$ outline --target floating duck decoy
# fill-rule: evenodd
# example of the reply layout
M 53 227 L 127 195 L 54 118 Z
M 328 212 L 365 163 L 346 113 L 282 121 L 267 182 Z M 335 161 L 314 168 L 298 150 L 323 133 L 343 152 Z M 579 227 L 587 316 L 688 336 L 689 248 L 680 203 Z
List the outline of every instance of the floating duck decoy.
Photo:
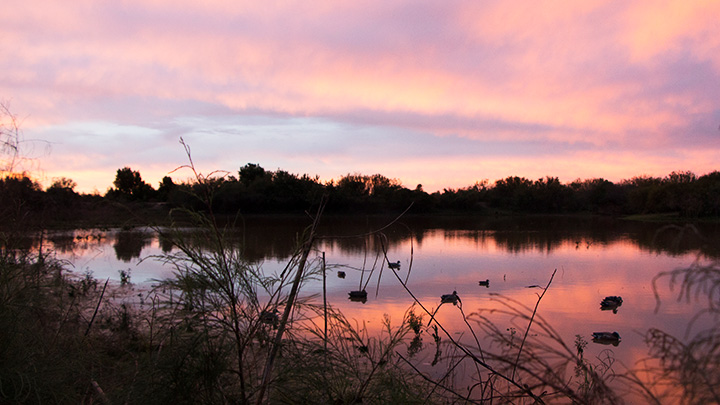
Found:
M 456 291 L 452 291 L 454 292 L 451 294 L 445 294 L 441 296 L 441 303 L 451 303 L 454 305 L 456 305 L 459 299 L 459 298 Z
M 267 324 L 271 325 L 276 328 L 279 320 L 279 315 L 278 317 L 279 310 L 275 309 L 271 311 L 263 310 L 261 313 L 259 318 L 261 322 Z
M 479 281 L 479 285 L 482 286 L 489 287 L 489 280 L 487 279 L 483 281 L 481 281 L 483 280 Z
M 349 292 L 349 296 L 353 298 L 366 298 L 367 296 L 367 292 L 364 290 L 358 290 L 356 291 L 351 291 Z
M 622 305 L 623 301 L 620 296 L 607 296 L 602 300 L 600 304 L 601 310 L 611 310 L 615 313 L 617 313 L 617 309 Z
M 337 275 L 338 277 L 339 278 L 344 279 L 346 276 L 346 272 L 344 271 L 338 271 Z
M 620 335 L 616 332 L 595 332 L 592 334 L 593 338 L 593 342 L 608 345 L 612 344 L 617 347 L 621 339 L 620 340 Z
M 350 291 L 349 294 L 349 299 L 352 301 L 357 302 L 361 302 L 365 303 L 367 300 L 367 292 L 364 290 L 361 291 L 360 290 L 356 291 Z
M 399 261 L 392 263 L 394 262 L 389 262 L 388 265 L 389 268 L 395 270 L 400 270 L 401 264 L 402 263 L 398 260 Z
M 618 306 L 622 305 L 623 302 L 622 297 L 618 296 L 606 296 L 601 302 L 601 306 Z

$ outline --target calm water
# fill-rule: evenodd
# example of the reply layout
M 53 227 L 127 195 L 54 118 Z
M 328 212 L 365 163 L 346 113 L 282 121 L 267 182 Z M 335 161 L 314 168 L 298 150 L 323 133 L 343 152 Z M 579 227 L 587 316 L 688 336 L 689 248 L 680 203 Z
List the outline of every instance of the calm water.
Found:
M 637 223 L 602 219 L 554 218 L 484 219 L 464 218 L 402 219 L 382 231 L 390 262 L 400 261 L 402 267 L 397 273 L 419 300 L 432 311 L 440 305 L 440 295 L 457 291 L 466 314 L 485 308 L 497 307 L 492 294 L 500 294 L 533 308 L 541 291 L 537 286 L 545 286 L 556 268 L 557 272 L 537 312 L 556 329 L 570 346 L 578 334 L 589 340 L 594 331 L 617 331 L 623 337 L 618 347 L 589 343 L 586 354 L 595 355 L 610 347 L 616 358 L 629 367 L 647 355 L 642 335 L 650 328 L 659 328 L 682 339 L 702 329 L 708 322 L 701 317 L 688 329 L 689 319 L 704 307 L 704 302 L 678 301 L 679 288 L 670 289 L 670 278 L 660 278 L 654 291 L 653 280 L 659 273 L 687 267 L 697 260 L 708 261 L 717 259 L 720 234 L 716 225 L 685 227 Z M 388 224 L 387 218 L 325 218 L 319 234 L 327 236 L 317 244 L 316 259 L 324 252 L 328 267 L 327 288 L 329 302 L 342 309 L 346 316 L 366 325 L 371 331 L 379 328 L 383 313 L 398 321 L 413 301 L 378 255 L 382 250 L 379 236 L 359 236 Z M 79 275 L 90 270 L 97 279 L 119 279 L 119 270 L 130 271 L 132 282 L 140 285 L 172 275 L 172 270 L 151 259 L 140 260 L 172 250 L 148 230 L 89 230 L 49 234 L 49 242 L 59 257 L 73 264 L 73 272 Z M 267 218 L 246 221 L 243 228 L 247 256 L 261 264 L 267 272 L 279 271 L 284 267 L 295 245 L 296 235 L 309 222 L 305 219 Z M 438 310 L 438 319 L 459 337 L 468 338 L 467 327 L 463 322 L 458 307 L 445 304 Z M 616 313 L 600 310 L 600 300 L 609 295 L 621 295 L 624 302 Z M 348 292 L 365 286 L 369 297 L 366 303 L 348 301 Z M 318 281 L 306 286 L 305 294 L 322 293 L 322 282 Z M 504 329 L 514 327 L 523 333 L 525 324 L 498 319 Z M 478 285 L 481 280 L 489 280 L 489 287 Z M 337 271 L 345 271 L 345 278 L 338 278 Z

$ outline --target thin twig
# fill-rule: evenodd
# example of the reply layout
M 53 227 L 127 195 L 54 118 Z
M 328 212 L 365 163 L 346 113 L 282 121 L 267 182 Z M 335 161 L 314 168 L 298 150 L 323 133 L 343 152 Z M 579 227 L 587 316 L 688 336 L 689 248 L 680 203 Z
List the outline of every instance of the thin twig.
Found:
M 316 231 L 325 206 L 326 200 L 324 195 L 318 208 L 317 213 L 306 237 L 302 250 L 302 255 L 298 267 L 294 281 L 287 299 L 287 303 L 275 337 L 274 343 L 268 357 L 261 385 L 258 393 L 257 402 L 258 405 L 262 403 L 265 393 L 269 384 L 274 362 L 282 342 L 282 338 L 287 325 L 290 314 L 293 310 L 294 303 L 300 286 L 309 254 L 315 241 Z
M 477 345 L 480 354 L 480 358 L 484 361 L 485 361 L 483 351 L 478 338 L 475 332 L 469 323 L 463 309 L 462 303 L 463 302 L 459 301 L 458 305 L 464 322 L 470 331 Z
M 481 402 L 474 401 L 466 398 L 461 394 L 448 387 L 447 387 L 432 379 L 426 376 L 409 361 L 398 352 L 394 352 L 407 364 L 416 371 L 418 375 L 427 381 L 433 384 L 437 387 L 441 388 L 448 392 L 452 393 L 458 397 L 473 403 L 479 403 Z
M 326 267 L 325 252 L 322 252 L 322 262 L 323 284 L 323 296 L 324 318 L 324 348 L 326 354 L 327 352 L 328 329 L 327 306 L 327 301 L 326 278 Z
M 547 291 L 558 269 L 555 269 L 552 274 L 545 288 L 542 293 L 537 300 L 531 317 L 527 327 L 517 355 L 516 361 L 515 361 L 512 372 L 511 377 L 514 380 L 517 367 L 523 348 L 538 308 L 540 302 Z
M 408 282 L 412 268 L 414 255 L 414 235 L 411 231 L 410 236 L 410 259 L 405 280 L 406 284 Z
M 403 281 L 396 272 L 393 272 L 399 282 L 416 303 L 431 317 L 430 322 L 435 321 L 436 325 L 443 331 L 452 344 L 474 361 L 476 362 L 493 374 L 495 374 L 517 388 L 522 392 L 524 392 L 538 403 L 544 404 L 544 401 L 538 396 L 533 393 L 529 387 L 522 385 L 513 379 L 497 371 L 487 363 L 479 358 L 462 345 L 455 340 L 449 332 L 445 329 L 443 325 L 434 318 L 434 314 L 427 309 L 412 292 Z
M 109 278 L 107 278 L 100 296 L 98 300 L 97 304 L 92 317 L 85 332 L 84 336 L 87 336 L 93 324 L 95 318 L 98 312 L 100 306 L 107 286 L 109 281 Z

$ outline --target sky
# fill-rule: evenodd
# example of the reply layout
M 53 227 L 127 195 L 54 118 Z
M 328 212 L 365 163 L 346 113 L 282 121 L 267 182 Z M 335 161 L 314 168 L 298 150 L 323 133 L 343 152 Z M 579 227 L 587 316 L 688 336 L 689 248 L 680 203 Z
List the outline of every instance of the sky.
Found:
M 218 170 L 234 174 L 247 163 L 330 180 L 349 174 L 381 174 L 414 189 L 418 183 L 428 192 L 515 176 L 537 179 L 552 175 L 567 183 L 577 179 L 604 178 L 615 182 L 641 175 L 663 177 L 673 171 L 691 171 L 700 176 L 720 168 L 720 1 L 655 0 L 601 1 L 348 1 L 134 0 L 112 1 L 4 0 L 0 14 L 0 101 L 16 116 L 22 136 L 22 165 L 46 186 L 59 176 L 75 180 L 78 192 L 106 192 L 119 168 L 129 166 L 155 187 L 166 174 L 178 181 L 190 178 L 188 170 L 172 171 L 190 162 L 180 139 L 189 146 L 196 169 L 205 174 Z

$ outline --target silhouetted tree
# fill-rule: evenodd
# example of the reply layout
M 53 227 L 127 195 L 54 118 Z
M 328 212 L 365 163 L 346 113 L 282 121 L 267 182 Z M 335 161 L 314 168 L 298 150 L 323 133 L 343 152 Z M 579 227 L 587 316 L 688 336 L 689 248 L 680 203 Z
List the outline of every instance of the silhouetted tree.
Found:
M 570 189 L 566 186 L 561 184 L 558 178 L 548 176 L 544 179 L 539 179 L 533 184 L 530 196 L 530 203 L 534 211 L 539 212 L 544 212 L 555 213 L 564 211 L 569 209 L 571 194 Z
M 7 176 L 0 179 L 0 222 L 0 226 L 7 225 L 28 219 L 34 213 L 42 211 L 43 207 L 43 195 L 39 184 L 25 175 Z
M 139 172 L 133 170 L 129 167 L 125 167 L 117 170 L 116 176 L 114 183 L 115 189 L 108 193 L 111 197 L 120 196 L 130 200 L 146 200 L 152 198 L 155 190 L 149 185 L 143 181 Z
M 665 211 L 678 212 L 683 216 L 694 217 L 698 215 L 701 209 L 702 204 L 697 195 L 695 196 L 693 184 L 696 180 L 696 175 L 689 171 L 681 171 L 677 172 L 673 171 L 663 179 L 661 190 L 661 195 L 663 199 Z
M 620 185 L 627 197 L 627 212 L 632 213 L 644 214 L 652 212 L 654 208 L 651 203 L 651 197 L 662 184 L 662 179 L 656 177 L 644 176 L 637 176 L 621 182 Z
M 53 180 L 53 182 L 46 190 L 45 196 L 49 207 L 56 210 L 55 212 L 56 216 L 60 214 L 57 210 L 62 209 L 66 211 L 71 208 L 79 202 L 80 196 L 73 190 L 78 184 L 71 179 L 63 177 Z M 67 212 L 63 212 L 63 217 L 66 218 L 72 217 L 73 213 Z
M 523 177 L 512 176 L 496 181 L 494 186 L 490 192 L 491 203 L 494 207 L 498 207 L 507 209 L 526 210 L 532 208 L 530 202 L 530 195 L 533 182 Z
M 241 183 L 247 187 L 251 185 L 254 182 L 265 177 L 266 173 L 265 169 L 258 164 L 248 163 L 239 170 L 239 179 Z
M 668 183 L 679 184 L 686 184 L 694 182 L 698 178 L 693 172 L 689 171 L 673 171 L 663 180 Z
M 74 191 L 74 189 L 77 185 L 77 183 L 71 179 L 63 177 L 59 177 L 61 178 L 54 179 L 53 183 L 48 188 L 48 190 L 65 190 Z
M 588 210 L 592 212 L 608 214 L 618 214 L 622 212 L 625 206 L 625 195 L 621 189 L 613 183 L 602 178 L 593 178 L 595 179 L 577 180 L 571 183 L 570 188 L 575 192 L 576 207 L 581 210 Z
M 582 211 L 603 214 L 644 214 L 674 212 L 687 217 L 706 216 L 720 216 L 720 171 L 698 177 L 690 171 L 675 171 L 663 178 L 640 176 L 616 184 L 601 178 L 578 180 L 563 185 L 558 178 L 550 176 L 533 181 L 523 177 L 512 176 L 496 181 L 491 187 L 486 180 L 465 188 L 448 189 L 428 195 L 420 183 L 413 189 L 404 188 L 400 181 L 381 175 L 348 174 L 335 181 L 320 184 L 319 176 L 299 175 L 282 170 L 268 171 L 258 164 L 248 163 L 238 171 L 239 177 L 225 176 L 209 179 L 204 186 L 211 185 L 214 191 L 212 206 L 215 213 L 234 214 L 241 212 L 301 212 L 316 204 L 322 193 L 331 196 L 326 212 L 398 212 L 413 204 L 413 213 L 451 212 L 480 213 L 490 207 L 510 211 L 534 213 L 566 213 Z M 157 192 L 143 181 L 139 172 L 126 167 L 118 170 L 114 184 L 116 188 L 107 193 L 109 197 L 121 197 L 132 200 L 145 200 L 157 196 L 172 205 L 194 208 L 200 201 L 192 195 L 198 192 L 197 184 L 187 183 L 176 184 L 167 176 L 161 181 Z M 72 180 L 62 178 L 47 189 L 48 196 L 74 187 Z
M 720 172 L 715 171 L 698 178 L 696 182 L 695 191 L 702 202 L 702 207 L 699 213 L 700 216 L 715 217 L 720 216 Z
M 357 174 L 348 174 L 342 177 L 338 182 L 336 188 L 339 193 L 347 197 L 359 199 L 368 195 L 369 191 L 367 187 L 367 176 L 362 175 L 355 173 Z
M 458 189 L 443 189 L 442 193 L 438 192 L 431 194 L 435 201 L 434 207 L 425 206 L 424 209 L 429 210 L 453 211 L 471 213 L 481 213 L 485 208 L 486 190 L 484 186 L 480 186 L 480 182 L 474 185 L 469 187 Z M 419 199 L 422 201 L 422 194 Z
M 318 181 L 318 177 L 312 178 L 306 174 L 302 176 L 296 175 L 282 170 L 278 170 L 272 174 L 272 196 L 274 196 L 274 203 L 277 208 L 284 206 L 297 210 L 305 210 L 309 207 L 318 202 L 323 192 L 323 186 Z
M 158 190 L 158 196 L 160 200 L 164 201 L 168 201 L 170 195 L 175 189 L 176 191 L 176 186 L 171 177 L 167 176 L 164 176 L 159 185 Z

